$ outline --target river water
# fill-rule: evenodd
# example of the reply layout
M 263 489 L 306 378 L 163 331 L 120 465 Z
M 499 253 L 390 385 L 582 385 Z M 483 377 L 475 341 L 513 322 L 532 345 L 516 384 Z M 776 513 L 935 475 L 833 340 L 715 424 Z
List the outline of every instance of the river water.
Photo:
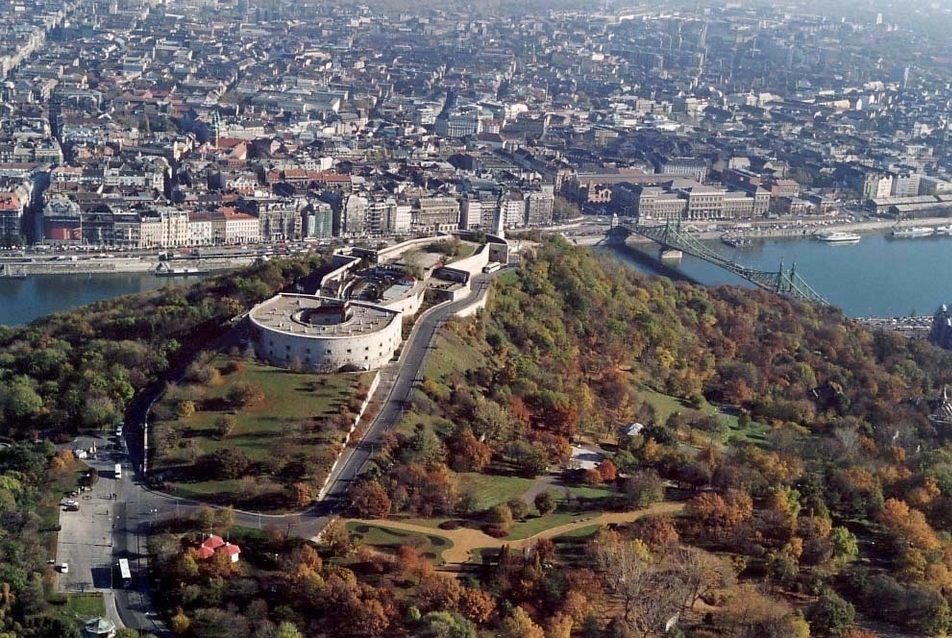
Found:
M 941 303 L 952 303 L 952 237 L 940 237 L 894 240 L 880 234 L 866 234 L 858 244 L 833 245 L 806 238 L 790 238 L 759 240 L 744 248 L 732 248 L 714 240 L 709 245 L 731 260 L 746 266 L 768 271 L 778 271 L 781 261 L 787 269 L 794 264 L 798 273 L 824 298 L 852 317 L 885 317 L 932 314 Z M 112 274 L 31 276 L 25 279 L 0 279 L 0 325 L 21 325 L 41 316 L 122 295 L 152 290 L 165 286 L 191 285 L 197 278 L 159 278 L 149 272 Z M 685 275 L 706 285 L 732 284 L 750 286 L 747 282 L 716 266 L 686 255 L 677 269 Z M 634 260 L 622 250 L 612 250 L 619 259 L 641 271 L 652 270 L 641 260 Z M 636 244 L 640 248 L 656 256 L 656 244 Z
M 785 238 L 757 240 L 750 246 L 733 248 L 716 241 L 708 242 L 710 246 L 729 259 L 742 265 L 766 271 L 778 271 L 782 262 L 786 270 L 795 264 L 796 272 L 820 295 L 852 317 L 887 317 L 917 315 L 932 315 L 941 303 L 952 303 L 952 237 L 934 237 L 894 240 L 882 234 L 865 234 L 860 242 L 855 244 L 828 244 L 809 238 Z M 748 282 L 718 267 L 686 254 L 676 270 L 706 285 L 729 284 L 751 286 Z M 621 260 L 643 271 L 651 269 L 618 249 L 613 253 Z M 657 256 L 657 244 L 636 244 L 638 248 Z
M 98 301 L 124 295 L 154 290 L 162 287 L 189 285 L 201 277 L 158 277 L 150 272 L 60 275 L 36 275 L 22 279 L 0 278 L 0 325 L 12 326 L 26 324 L 36 318 L 60 311 L 68 310 Z

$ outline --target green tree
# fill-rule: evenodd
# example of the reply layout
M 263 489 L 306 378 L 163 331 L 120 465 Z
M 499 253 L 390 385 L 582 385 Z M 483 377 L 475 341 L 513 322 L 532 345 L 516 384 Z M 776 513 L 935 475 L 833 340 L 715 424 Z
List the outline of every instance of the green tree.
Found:
M 303 638 L 303 636 L 295 625 L 289 622 L 282 622 L 278 627 L 276 633 L 274 634 L 274 638 Z
M 524 519 L 528 515 L 529 509 L 529 505 L 519 496 L 508 501 L 507 504 L 512 515 L 513 519 L 520 520 Z
M 234 430 L 236 426 L 236 418 L 232 415 L 221 415 L 216 418 L 213 427 L 215 436 L 220 439 L 223 439 L 231 434 Z
M 513 514 L 509 506 L 505 504 L 500 504 L 490 509 L 487 518 L 489 525 L 502 532 L 507 533 L 511 528 L 513 524 Z
M 435 611 L 426 614 L 420 621 L 419 629 L 413 634 L 421 638 L 476 638 L 477 634 L 474 626 L 470 621 L 456 613 L 443 611 Z
M 855 612 L 853 605 L 839 596 L 832 589 L 825 589 L 818 600 L 807 609 L 806 617 L 810 625 L 811 635 L 839 637 L 845 634 L 853 627 Z
M 557 503 L 556 498 L 552 490 L 547 489 L 535 496 L 534 503 L 540 515 L 544 516 L 552 512 L 556 509 Z

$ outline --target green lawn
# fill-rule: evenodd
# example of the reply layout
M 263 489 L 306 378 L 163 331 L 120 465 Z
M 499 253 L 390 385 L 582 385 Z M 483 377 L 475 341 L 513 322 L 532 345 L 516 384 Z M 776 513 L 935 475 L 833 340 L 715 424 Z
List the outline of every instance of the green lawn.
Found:
M 89 593 L 71 593 L 67 595 L 66 607 L 72 613 L 81 618 L 87 619 L 106 616 L 106 610 L 102 593 L 97 592 Z
M 465 342 L 462 337 L 448 330 L 444 329 L 439 333 L 435 342 L 435 349 L 431 350 L 426 360 L 424 368 L 425 377 L 441 381 L 445 381 L 449 375 L 455 372 L 464 373 L 469 370 L 484 366 L 486 362 L 485 355 L 476 347 Z
M 511 476 L 491 475 L 475 473 L 462 473 L 457 475 L 460 492 L 474 495 L 475 510 L 484 510 L 517 497 L 520 497 L 531 488 L 536 480 L 521 477 Z
M 337 428 L 329 421 L 343 411 L 355 412 L 360 400 L 360 388 L 368 388 L 375 373 L 322 375 L 289 371 L 245 361 L 240 369 L 229 373 L 226 358 L 218 357 L 210 364 L 220 371 L 220 382 L 205 385 L 183 384 L 165 396 L 166 412 L 172 412 L 173 397 L 192 397 L 196 410 L 191 415 L 158 422 L 150 431 L 150 449 L 154 451 L 152 466 L 155 471 L 167 471 L 166 488 L 180 495 L 226 503 L 281 509 L 283 487 L 270 477 L 276 466 L 295 455 L 306 455 L 315 465 L 308 473 L 317 488 L 343 443 L 350 421 Z M 264 474 L 237 480 L 210 480 L 188 475 L 196 460 L 202 456 L 224 448 L 241 451 Z M 250 406 L 237 407 L 228 400 L 229 392 L 240 383 L 250 384 L 261 389 L 264 399 Z M 215 423 L 223 416 L 234 420 L 233 430 L 222 438 L 215 434 Z
M 502 274 L 495 277 L 494 282 L 499 285 L 508 286 L 514 285 L 518 280 L 518 272 L 514 269 L 510 269 Z
M 659 424 L 664 424 L 670 415 L 677 412 L 684 414 L 694 411 L 685 404 L 682 400 L 672 396 L 659 393 L 646 387 L 642 387 L 638 391 L 640 395 L 644 398 L 645 402 L 653 407 L 656 413 Z
M 389 528 L 384 524 L 378 525 L 371 525 L 363 523 L 349 522 L 346 528 L 358 539 L 361 544 L 373 546 L 380 550 L 395 553 L 401 545 L 410 545 L 416 548 L 420 555 L 432 560 L 438 565 L 443 564 L 442 553 L 453 547 L 453 542 L 448 538 L 436 534 L 428 535 L 420 534 L 404 530 Z
M 561 512 L 557 511 L 544 516 L 531 515 L 524 521 L 515 523 L 506 538 L 510 540 L 519 540 L 533 536 L 551 528 L 575 522 L 579 520 L 599 515 L 600 511 L 587 511 L 583 513 Z

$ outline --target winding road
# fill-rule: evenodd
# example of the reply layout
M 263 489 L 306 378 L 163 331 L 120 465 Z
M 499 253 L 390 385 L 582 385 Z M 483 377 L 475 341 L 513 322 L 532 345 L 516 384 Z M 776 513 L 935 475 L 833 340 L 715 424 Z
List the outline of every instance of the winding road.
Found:
M 147 434 L 146 418 L 150 407 L 161 392 L 161 383 L 138 395 L 128 411 L 124 439 L 109 450 L 111 444 L 103 438 L 86 437 L 73 442 L 73 447 L 91 448 L 94 443 L 98 453 L 86 461 L 100 472 L 101 479 L 91 491 L 84 494 L 80 512 L 63 512 L 60 518 L 62 527 L 55 560 L 57 564 L 69 563 L 69 572 L 57 574 L 57 588 L 62 591 L 98 591 L 104 594 L 107 616 L 118 625 L 150 632 L 161 637 L 171 635 L 157 619 L 150 599 L 151 585 L 147 580 L 148 569 L 146 544 L 151 527 L 160 521 L 187 514 L 203 504 L 167 495 L 146 488 L 144 468 Z M 287 527 L 289 535 L 305 538 L 316 537 L 341 507 L 348 488 L 369 460 L 377 443 L 386 432 L 398 424 L 415 387 L 422 377 L 424 363 L 440 327 L 453 315 L 471 306 L 486 294 L 493 275 L 478 274 L 471 278 L 471 293 L 462 299 L 430 308 L 419 316 L 403 346 L 399 359 L 380 371 L 380 381 L 370 403 L 371 422 L 359 426 L 365 433 L 360 441 L 345 448 L 328 479 L 322 499 L 304 512 L 285 515 L 271 515 L 241 511 L 236 512 L 236 524 L 247 527 L 260 527 L 276 524 Z M 131 586 L 123 590 L 115 581 L 114 566 L 121 557 L 129 558 L 133 578 Z M 120 477 L 113 476 L 116 462 L 123 468 Z

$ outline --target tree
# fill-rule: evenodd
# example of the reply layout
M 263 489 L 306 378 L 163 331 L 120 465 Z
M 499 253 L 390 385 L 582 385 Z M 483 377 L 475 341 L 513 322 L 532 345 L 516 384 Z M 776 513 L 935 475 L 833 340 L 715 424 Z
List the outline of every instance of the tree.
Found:
M 513 519 L 520 520 L 524 519 L 528 514 L 529 508 L 528 504 L 522 498 L 518 497 L 508 500 L 507 504 L 512 515 Z
M 385 518 L 390 514 L 392 506 L 391 500 L 385 488 L 376 480 L 365 480 L 357 483 L 350 491 L 350 500 L 358 516 L 365 518 Z
M 852 604 L 842 598 L 830 589 L 825 589 L 817 601 L 806 610 L 806 618 L 810 624 L 811 634 L 818 636 L 840 637 L 847 633 L 853 626 L 855 611 Z
M 434 611 L 427 614 L 420 619 L 419 629 L 413 634 L 421 638 L 476 638 L 477 634 L 475 629 L 470 621 L 456 613 L 444 611 Z
M 354 544 L 350 533 L 346 528 L 345 524 L 340 518 L 336 518 L 329 522 L 320 535 L 322 543 L 329 547 L 334 554 L 341 557 L 349 555 L 354 550 Z
M 170 628 L 176 636 L 185 636 L 191 625 L 191 620 L 186 616 L 181 608 L 177 608 L 175 615 L 172 616 L 170 620 Z
M 460 591 L 458 606 L 459 612 L 469 620 L 478 625 L 484 624 L 488 622 L 494 613 L 496 605 L 493 597 L 490 593 L 478 588 L 468 587 L 462 587 Z
M 236 426 L 236 418 L 232 415 L 221 415 L 216 418 L 213 429 L 216 437 L 222 439 L 230 435 L 234 430 Z
M 229 402 L 237 407 L 250 407 L 258 404 L 264 401 L 265 397 L 264 393 L 260 386 L 247 382 L 242 382 L 237 383 L 228 390 L 227 394 L 227 398 Z
M 500 635 L 503 638 L 546 638 L 543 629 L 533 621 L 525 611 L 520 607 L 515 607 L 509 616 L 504 619 L 500 627 Z
M 503 534 L 508 533 L 512 526 L 514 521 L 512 512 L 508 505 L 504 504 L 499 504 L 488 511 L 487 521 L 490 526 Z
M 557 505 L 556 498 L 552 490 L 546 488 L 546 490 L 537 494 L 534 499 L 535 506 L 541 516 L 544 516 L 554 511 Z
M 209 533 L 213 530 L 216 517 L 215 511 L 210 507 L 206 505 L 202 505 L 196 511 L 193 517 L 200 530 L 204 532 Z
M 714 590 L 728 588 L 734 585 L 736 578 L 732 566 L 726 561 L 716 555 L 691 546 L 682 546 L 674 553 L 674 562 L 688 590 L 688 605 L 693 607 L 698 600 Z
M 276 633 L 274 634 L 274 638 L 303 638 L 303 636 L 295 625 L 289 622 L 282 622 L 278 627 Z
M 622 491 L 629 506 L 636 508 L 642 508 L 663 500 L 664 496 L 664 484 L 656 472 L 652 470 L 642 470 L 634 473 L 625 480 L 622 486 Z
M 214 524 L 220 535 L 227 536 L 235 524 L 235 511 L 233 507 L 229 505 L 230 506 L 221 507 L 215 510 Z
M 447 446 L 449 450 L 449 465 L 455 472 L 480 472 L 489 464 L 492 454 L 488 446 L 476 438 L 471 429 L 467 427 L 458 432 L 447 441 Z
M 652 557 L 646 545 L 640 541 L 626 541 L 610 531 L 597 535 L 590 545 L 593 557 L 605 583 L 621 601 L 624 614 L 621 620 L 634 631 L 643 635 L 662 630 L 668 619 L 681 610 L 689 596 L 688 586 L 678 572 L 665 569 L 653 563 Z
M 606 459 L 599 464 L 596 469 L 600 476 L 602 482 L 609 483 L 615 481 L 617 474 L 617 469 L 614 463 L 610 460 Z

